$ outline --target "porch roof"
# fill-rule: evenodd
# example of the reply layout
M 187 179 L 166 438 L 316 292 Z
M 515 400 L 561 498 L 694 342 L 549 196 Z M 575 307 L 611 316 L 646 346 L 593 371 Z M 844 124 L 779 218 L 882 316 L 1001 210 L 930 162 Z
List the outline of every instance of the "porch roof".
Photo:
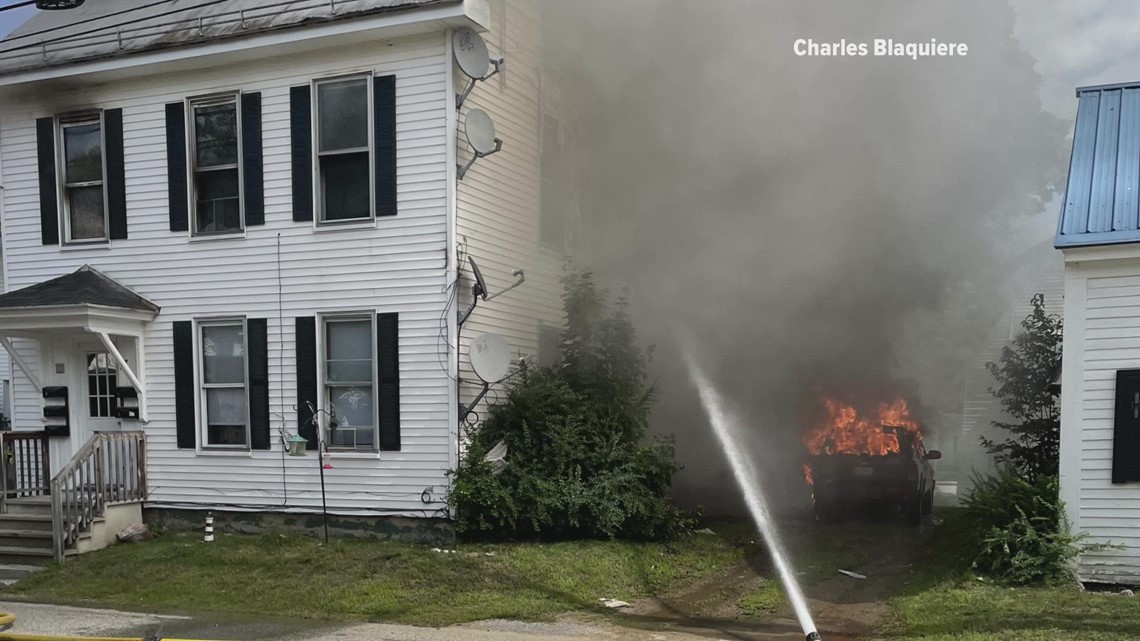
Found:
M 74 272 L 20 289 L 0 295 L 0 309 L 52 307 L 83 305 L 95 305 L 157 314 L 161 310 L 157 305 L 89 265 L 85 265 Z

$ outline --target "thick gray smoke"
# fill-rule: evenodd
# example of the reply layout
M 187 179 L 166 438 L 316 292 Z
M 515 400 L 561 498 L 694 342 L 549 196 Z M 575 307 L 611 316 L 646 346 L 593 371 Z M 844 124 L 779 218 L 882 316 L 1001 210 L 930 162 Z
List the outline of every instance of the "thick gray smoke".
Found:
M 1013 234 L 1028 217 L 1041 215 L 1064 168 L 1066 123 L 1042 112 L 1033 62 L 1012 36 L 1014 15 L 1004 2 L 977 0 L 900 3 L 894 0 L 788 2 L 664 0 L 550 0 L 545 6 L 558 15 L 562 59 L 583 120 L 577 149 L 584 161 L 582 213 L 588 260 L 605 282 L 628 287 L 640 333 L 657 348 L 654 366 L 663 387 L 654 422 L 659 431 L 675 433 L 686 470 L 679 482 L 694 502 L 712 506 L 732 488 L 672 345 L 677 326 L 697 334 L 701 358 L 725 396 L 755 420 L 756 446 L 769 475 L 787 481 L 787 495 L 803 500 L 794 469 L 802 417 L 825 392 L 862 405 L 907 395 L 930 420 L 962 404 L 961 374 L 1003 309 L 1000 265 L 1029 242 Z M 874 40 L 965 42 L 970 50 L 964 59 L 810 58 L 793 55 L 797 37 L 823 42 Z

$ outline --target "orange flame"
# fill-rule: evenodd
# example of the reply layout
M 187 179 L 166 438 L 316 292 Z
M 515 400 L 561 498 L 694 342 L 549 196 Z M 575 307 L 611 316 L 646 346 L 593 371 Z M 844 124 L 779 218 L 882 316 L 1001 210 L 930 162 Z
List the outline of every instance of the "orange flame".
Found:
M 823 401 L 825 414 L 803 434 L 803 443 L 812 455 L 845 453 L 850 454 L 880 456 L 898 452 L 900 445 L 895 431 L 885 428 L 901 428 L 911 432 L 919 433 L 919 423 L 910 416 L 907 404 L 901 397 L 889 404 L 881 402 L 874 416 L 860 416 L 854 407 L 827 397 Z
M 917 439 L 922 440 L 920 423 L 911 416 L 905 399 L 897 398 L 892 403 L 880 403 L 874 415 L 862 415 L 852 406 L 832 398 L 824 397 L 822 401 L 823 410 L 820 417 L 803 433 L 802 441 L 809 453 L 813 455 L 848 454 L 870 456 L 882 456 L 899 452 L 900 444 L 895 430 L 886 428 L 898 428 L 914 433 Z M 809 465 L 803 465 L 806 483 L 812 485 L 811 469 Z

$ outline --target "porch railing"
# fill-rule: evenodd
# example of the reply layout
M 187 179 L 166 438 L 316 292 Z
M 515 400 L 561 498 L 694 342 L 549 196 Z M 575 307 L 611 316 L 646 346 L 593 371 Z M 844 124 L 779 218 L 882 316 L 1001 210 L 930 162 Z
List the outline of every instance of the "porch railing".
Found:
M 6 512 L 8 499 L 44 495 L 49 494 L 51 484 L 49 447 L 49 438 L 46 431 L 7 431 L 0 434 L 0 513 Z
M 77 542 L 80 535 L 89 529 L 94 521 L 104 515 L 108 505 L 145 500 L 147 496 L 145 434 L 140 431 L 99 433 L 93 436 L 52 479 L 50 485 L 53 526 L 53 547 L 56 560 L 62 562 L 66 550 Z

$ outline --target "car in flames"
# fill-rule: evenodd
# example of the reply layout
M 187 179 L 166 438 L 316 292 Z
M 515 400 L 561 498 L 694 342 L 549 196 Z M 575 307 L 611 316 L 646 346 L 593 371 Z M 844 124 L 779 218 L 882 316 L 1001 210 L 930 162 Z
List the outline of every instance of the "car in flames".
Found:
M 827 522 L 856 507 L 874 504 L 900 509 L 909 524 L 917 526 L 925 515 L 932 511 L 935 489 L 934 471 L 929 461 L 941 458 L 940 451 L 924 449 L 920 424 L 911 418 L 905 401 L 900 399 L 890 404 L 882 404 L 874 416 L 862 417 L 853 407 L 825 398 L 825 417 L 805 433 L 804 442 L 810 454 L 804 468 L 805 479 L 812 488 L 816 517 Z

